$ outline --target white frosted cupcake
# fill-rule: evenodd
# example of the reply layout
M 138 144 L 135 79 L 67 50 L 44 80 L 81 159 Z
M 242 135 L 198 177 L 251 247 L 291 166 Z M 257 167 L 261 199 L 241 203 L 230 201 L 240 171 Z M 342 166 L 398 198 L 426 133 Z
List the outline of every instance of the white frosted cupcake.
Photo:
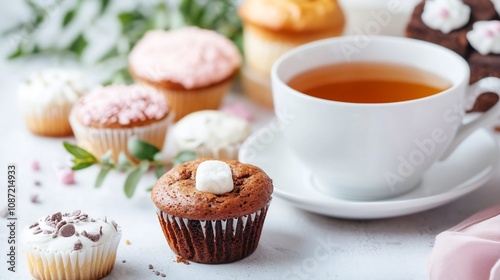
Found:
M 220 159 L 237 159 L 239 149 L 244 141 L 251 134 L 251 126 L 247 120 L 220 111 L 212 110 L 205 110 L 192 113 L 180 120 L 175 126 L 174 139 L 176 145 L 179 150 L 190 150 L 195 151 L 198 157 L 202 157 Z
M 168 31 L 156 30 L 147 32 L 134 47 L 129 56 L 129 69 L 132 76 L 136 81 L 153 87 L 164 93 L 175 116 L 176 121 L 188 114 L 200 110 L 217 109 L 228 90 L 234 77 L 238 72 L 241 61 L 241 57 L 234 43 L 214 31 L 191 27 L 187 27 Z
M 47 279 L 100 279 L 110 273 L 114 266 L 117 250 L 121 236 L 121 228 L 112 220 L 105 218 L 92 218 L 78 210 L 64 214 L 60 212 L 42 217 L 24 230 L 24 239 L 27 244 L 25 253 L 29 269 L 33 277 L 40 280 Z
M 161 150 L 164 144 L 169 124 L 171 120 L 167 103 L 164 96 L 152 88 L 139 85 L 114 85 L 105 87 L 98 87 L 78 101 L 73 108 L 70 117 L 70 122 L 79 146 L 87 150 L 99 159 L 107 150 L 112 150 L 112 155 L 115 161 L 121 151 L 127 151 L 127 143 L 130 137 L 136 136 L 140 139 L 149 143 Z
M 67 136 L 73 134 L 68 119 L 69 114 L 73 105 L 86 91 L 83 75 L 78 72 L 65 69 L 45 69 L 32 74 L 18 87 L 19 101 L 20 105 L 25 122 L 29 130 L 36 134 L 47 136 Z

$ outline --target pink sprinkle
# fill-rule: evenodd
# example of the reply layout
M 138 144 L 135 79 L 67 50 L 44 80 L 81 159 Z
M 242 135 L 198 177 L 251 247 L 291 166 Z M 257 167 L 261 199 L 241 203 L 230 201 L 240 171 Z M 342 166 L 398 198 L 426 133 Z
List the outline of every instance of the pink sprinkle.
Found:
M 31 168 L 33 171 L 37 171 L 40 170 L 40 165 L 38 161 L 36 160 L 32 160 L 30 164 Z
M 490 37 L 488 38 L 494 37 L 494 32 L 490 30 L 485 30 L 485 33 L 486 37 Z
M 66 185 L 70 185 L 75 183 L 74 176 L 74 172 L 72 169 L 68 168 L 63 168 L 65 169 L 60 169 L 58 172 L 58 178 L 60 182 Z
M 251 111 L 243 105 L 239 103 L 228 105 L 227 105 L 222 108 L 221 107 L 221 111 L 225 112 L 234 116 L 240 117 L 250 122 L 254 119 L 254 117 Z
M 447 9 L 443 8 L 442 10 L 441 8 L 439 15 L 444 18 L 448 18 L 449 16 L 449 11 Z

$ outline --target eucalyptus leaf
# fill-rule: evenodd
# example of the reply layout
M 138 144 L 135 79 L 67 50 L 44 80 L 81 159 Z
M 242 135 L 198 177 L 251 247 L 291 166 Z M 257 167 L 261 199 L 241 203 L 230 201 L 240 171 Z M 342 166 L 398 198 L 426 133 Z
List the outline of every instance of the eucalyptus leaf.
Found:
M 83 34 L 81 34 L 70 44 L 69 49 L 69 50 L 73 52 L 80 58 L 82 54 L 86 47 L 87 47 L 88 43 Z
M 124 189 L 125 195 L 130 199 L 133 195 L 140 179 L 145 172 L 146 172 L 149 167 L 149 163 L 146 161 L 141 161 L 139 165 L 140 166 L 135 167 L 127 177 L 124 185 Z
M 64 141 L 63 144 L 64 148 L 71 154 L 77 158 L 80 159 L 86 159 L 90 158 L 97 162 L 96 158 L 89 152 L 79 147 L 68 142 Z
M 113 166 L 111 165 L 103 165 L 96 179 L 95 184 L 95 188 L 97 188 L 101 187 L 102 183 L 103 183 L 105 178 L 108 174 L 111 169 L 112 171 Z
M 70 169 L 75 170 L 79 170 L 84 169 L 93 165 L 95 163 L 93 162 L 80 162 L 78 163 L 77 163 Z
M 101 0 L 100 3 L 101 3 L 100 12 L 102 14 L 106 11 L 108 6 L 109 6 L 110 1 L 108 0 Z
M 140 160 L 146 160 L 153 161 L 154 159 L 154 155 L 159 152 L 158 148 L 140 139 L 136 136 L 132 136 L 129 140 L 127 144 L 128 149 L 131 154 L 131 155 Z
M 188 162 L 196 159 L 197 157 L 196 153 L 193 151 L 182 151 L 176 155 L 173 160 L 173 166 L 177 166 L 186 162 Z
M 23 49 L 21 45 L 19 45 L 15 51 L 8 56 L 8 58 L 9 60 L 17 58 L 23 55 Z
M 146 189 L 147 192 L 151 192 L 154 186 L 152 186 Z
M 104 165 L 108 165 L 112 167 L 114 166 L 114 162 L 112 158 L 112 150 L 108 150 L 107 152 L 102 155 L 101 159 L 101 163 Z
M 76 14 L 76 9 L 71 9 L 64 15 L 62 23 L 62 26 L 65 27 L 72 21 Z
M 118 163 L 116 167 L 119 171 L 124 171 L 129 168 L 133 166 L 132 162 L 125 153 L 124 151 L 121 151 L 118 156 Z

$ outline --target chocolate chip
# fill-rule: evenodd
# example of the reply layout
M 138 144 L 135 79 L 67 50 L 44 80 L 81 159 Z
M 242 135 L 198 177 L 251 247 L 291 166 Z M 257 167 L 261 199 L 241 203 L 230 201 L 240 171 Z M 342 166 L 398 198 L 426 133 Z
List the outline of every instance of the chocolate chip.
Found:
M 35 235 L 43 232 L 42 231 L 41 229 L 38 229 L 33 232 L 34 236 Z
M 62 216 L 67 217 L 70 215 L 67 211 L 65 214 L 64 212 L 64 215 Z
M 35 182 L 34 180 L 34 185 L 38 187 L 42 186 L 41 185 L 41 182 L 37 180 Z
M 72 216 L 76 216 L 80 215 L 81 211 L 82 210 L 75 210 L 74 212 L 73 210 Z
M 95 242 L 99 241 L 100 237 L 101 236 L 97 233 L 87 233 L 87 237 L 94 242 Z
M 53 234 L 54 232 L 55 231 L 48 230 L 44 230 L 43 233 L 46 234 Z
M 156 271 L 154 272 L 158 277 L 160 274 L 160 272 Z
M 166 274 L 162 273 L 161 272 L 161 277 L 166 277 Z
M 62 220 L 62 216 L 61 212 L 60 212 L 53 214 L 50 219 L 52 221 L 58 222 Z
M 58 222 L 56 226 L 56 230 L 58 230 L 63 226 L 67 224 L 67 222 L 63 220 L 63 221 Z
M 56 238 L 58 235 L 58 234 L 56 231 L 52 236 L 52 238 Z
M 118 224 L 113 220 L 112 219 L 111 223 L 114 227 L 117 232 L 117 230 Z
M 75 242 L 74 246 L 74 250 L 79 250 L 83 248 L 83 245 L 79 239 Z
M 81 233 L 82 236 L 87 237 L 88 237 L 86 230 L 83 230 Z
M 34 223 L 29 226 L 29 230 L 30 229 L 34 227 L 39 226 L 39 223 L 37 222 Z
M 93 222 L 97 221 L 96 220 L 92 218 L 90 221 Z
M 122 260 L 122 263 L 126 263 L 126 260 Z
M 153 265 L 152 264 L 148 264 L 148 268 L 151 269 L 153 269 Z
M 65 224 L 67 225 L 62 226 L 60 230 L 59 229 L 60 234 L 64 237 L 69 237 L 73 236 L 75 232 L 75 228 L 74 225 L 70 224 Z
M 79 237 L 77 236 L 81 235 L 77 232 L 75 232 L 75 236 Z

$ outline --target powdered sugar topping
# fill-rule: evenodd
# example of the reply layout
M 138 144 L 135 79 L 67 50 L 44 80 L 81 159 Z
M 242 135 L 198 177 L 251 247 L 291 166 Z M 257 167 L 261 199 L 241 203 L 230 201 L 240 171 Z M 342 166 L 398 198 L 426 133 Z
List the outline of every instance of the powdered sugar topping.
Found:
M 153 120 L 158 120 L 164 118 L 168 111 L 167 103 L 163 95 L 151 88 L 139 85 L 114 85 L 105 87 L 99 87 L 95 89 L 89 94 L 80 100 L 77 105 L 77 110 L 83 124 L 88 125 L 95 123 L 103 124 L 108 123 L 117 123 L 121 125 L 128 125 L 134 122 Z
M 427 0 L 425 3 L 424 10 L 422 16 L 422 21 L 429 27 L 433 29 L 438 30 L 446 34 L 452 31 L 462 27 L 469 22 L 471 11 L 470 7 L 460 0 Z
M 130 53 L 129 60 L 130 66 L 137 75 L 155 81 L 161 81 L 166 80 L 180 84 L 189 89 L 207 86 L 221 81 L 230 76 L 239 66 L 241 62 L 240 54 L 234 44 L 223 36 L 213 31 L 201 29 L 194 27 L 187 27 L 171 31 L 157 30 L 147 32 Z
M 472 30 L 467 33 L 467 38 L 472 47 L 476 50 L 482 55 L 493 54 L 500 54 L 500 21 L 494 20 L 496 21 L 479 21 L 474 24 Z

